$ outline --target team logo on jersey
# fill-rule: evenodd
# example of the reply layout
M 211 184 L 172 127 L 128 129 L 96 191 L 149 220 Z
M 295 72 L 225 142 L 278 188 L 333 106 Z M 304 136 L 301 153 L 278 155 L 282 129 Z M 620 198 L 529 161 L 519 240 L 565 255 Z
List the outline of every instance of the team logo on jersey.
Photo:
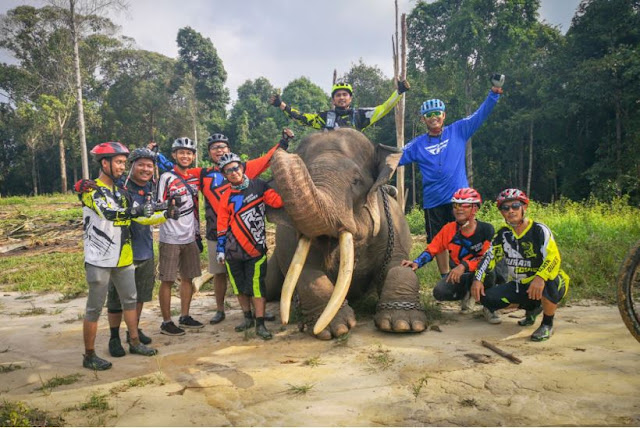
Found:
M 264 213 L 265 209 L 264 204 L 259 204 L 251 209 L 240 214 L 240 217 L 247 228 L 250 232 L 253 238 L 257 245 L 263 245 L 265 241 L 265 235 L 263 232 L 265 228 L 264 219 Z
M 447 139 L 443 141 L 431 146 L 428 146 L 425 148 L 430 154 L 435 155 L 439 154 L 441 152 L 447 147 L 449 139 Z
M 519 243 L 522 249 L 523 249 L 523 253 L 525 258 L 535 258 L 536 254 L 533 248 L 533 243 L 531 242 L 525 242 L 527 241 Z

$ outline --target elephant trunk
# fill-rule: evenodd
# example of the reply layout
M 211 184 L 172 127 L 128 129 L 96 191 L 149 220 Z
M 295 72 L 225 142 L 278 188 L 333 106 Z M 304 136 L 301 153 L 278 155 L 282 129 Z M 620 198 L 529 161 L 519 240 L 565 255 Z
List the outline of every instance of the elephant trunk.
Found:
M 284 201 L 284 208 L 293 222 L 294 226 L 301 234 L 312 238 L 325 235 L 337 238 L 340 230 L 355 231 L 355 224 L 352 215 L 336 208 L 330 196 L 315 185 L 304 162 L 298 155 L 287 153 L 279 149 L 274 155 L 271 162 L 271 166 L 278 190 Z M 342 219 L 336 214 L 341 211 L 343 212 Z

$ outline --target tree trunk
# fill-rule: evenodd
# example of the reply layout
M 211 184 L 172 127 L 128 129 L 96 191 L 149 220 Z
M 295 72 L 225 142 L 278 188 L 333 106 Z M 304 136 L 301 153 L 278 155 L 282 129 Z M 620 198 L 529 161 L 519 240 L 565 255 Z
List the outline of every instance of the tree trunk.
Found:
M 32 147 L 30 151 L 31 151 L 31 170 L 32 182 L 33 192 L 34 196 L 38 196 L 39 192 L 38 187 L 37 173 L 36 162 L 36 153 L 35 148 Z
M 528 172 L 527 179 L 526 194 L 530 196 L 532 176 L 533 164 L 533 135 L 534 123 L 531 119 L 529 130 L 529 153 Z
M 522 189 L 524 186 L 524 160 L 525 144 L 525 140 L 521 138 L 519 146 L 518 174 L 517 177 L 518 184 L 518 188 Z
M 473 161 L 473 157 L 472 138 L 469 138 L 466 143 L 466 149 L 465 156 L 468 182 L 470 187 L 474 187 Z M 471 100 L 471 85 L 468 79 L 465 83 L 465 95 L 467 100 Z M 465 106 L 465 112 L 468 117 L 471 113 L 471 105 L 467 102 Z
M 64 141 L 62 133 L 57 138 L 59 138 L 58 144 L 59 148 L 60 169 L 61 185 L 61 193 L 67 193 L 67 185 L 66 162 L 66 157 Z
M 85 125 L 83 103 L 82 83 L 80 69 L 80 63 L 78 43 L 78 39 L 75 10 L 75 6 L 76 0 L 69 0 L 70 20 L 70 28 L 72 36 L 73 48 L 73 53 L 75 76 L 78 117 L 78 127 L 80 143 L 80 149 L 82 165 L 82 174 L 84 179 L 89 179 L 88 157 L 85 130 Z M 66 188 L 66 183 L 64 187 Z

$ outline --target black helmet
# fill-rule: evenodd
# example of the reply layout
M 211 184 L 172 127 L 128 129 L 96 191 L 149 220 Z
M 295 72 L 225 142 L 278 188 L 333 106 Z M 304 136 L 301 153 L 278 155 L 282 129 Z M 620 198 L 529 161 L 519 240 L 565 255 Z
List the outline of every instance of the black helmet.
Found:
M 195 153 L 196 151 L 196 146 L 194 142 L 190 139 L 187 137 L 183 137 L 176 139 L 172 145 L 171 151 L 173 152 L 180 149 L 186 149 L 190 150 Z
M 141 147 L 136 149 L 132 151 L 127 160 L 132 164 L 139 159 L 143 158 L 152 160 L 155 165 L 156 161 L 156 153 L 149 149 L 145 147 Z
M 229 148 L 230 146 L 229 141 L 227 137 L 223 134 L 219 133 L 215 133 L 211 135 L 210 135 L 207 140 L 208 146 L 208 150 L 212 144 L 216 142 L 221 142 L 225 143 Z
M 224 166 L 225 166 L 231 163 L 236 162 L 241 164 L 242 162 L 241 158 L 237 155 L 234 153 L 229 152 L 231 153 L 226 153 L 221 156 L 218 162 L 218 166 L 221 171 L 223 170 Z

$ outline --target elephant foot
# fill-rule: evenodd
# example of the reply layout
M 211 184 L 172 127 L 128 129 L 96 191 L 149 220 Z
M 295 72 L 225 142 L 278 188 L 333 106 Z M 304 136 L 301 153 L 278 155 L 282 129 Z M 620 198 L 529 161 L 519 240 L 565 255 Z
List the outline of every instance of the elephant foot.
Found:
M 378 329 L 388 332 L 400 333 L 421 332 L 426 329 L 426 315 L 421 304 L 412 302 L 384 302 L 378 304 L 377 310 L 374 321 Z
M 350 306 L 346 305 L 341 308 L 328 326 L 320 332 L 314 336 L 320 340 L 330 340 L 347 334 L 350 330 L 356 326 L 355 314 L 353 310 Z M 313 335 L 313 329 L 318 316 L 303 325 L 309 333 Z

